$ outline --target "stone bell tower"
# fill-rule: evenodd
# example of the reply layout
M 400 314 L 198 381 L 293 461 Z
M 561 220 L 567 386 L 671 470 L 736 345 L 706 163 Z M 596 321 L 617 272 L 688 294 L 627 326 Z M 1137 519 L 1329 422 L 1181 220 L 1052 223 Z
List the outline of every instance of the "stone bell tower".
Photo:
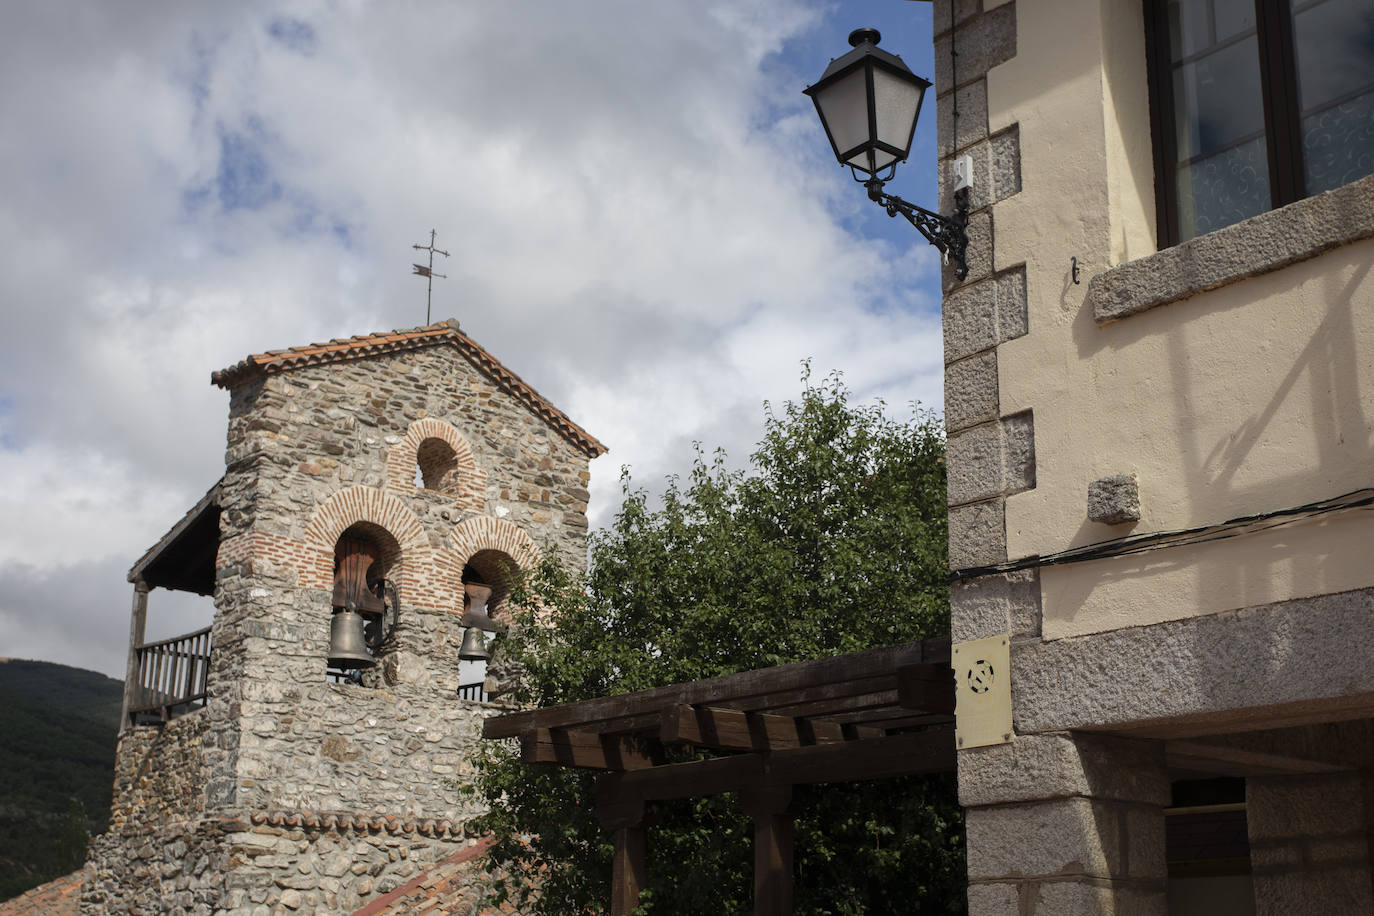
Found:
M 231 394 L 226 463 L 223 479 L 130 571 L 135 597 L 125 723 L 121 732 L 111 830 L 93 846 L 82 906 L 86 913 L 185 912 L 234 914 L 350 912 L 472 843 L 463 823 L 476 812 L 459 790 L 484 717 L 498 707 L 460 675 L 460 645 L 482 602 L 497 625 L 509 614 L 506 597 L 513 576 L 550 552 L 572 567 L 585 563 L 588 463 L 606 448 L 450 322 L 257 354 L 211 376 Z M 148 592 L 159 587 L 214 593 L 215 613 L 210 632 L 154 643 L 142 640 Z

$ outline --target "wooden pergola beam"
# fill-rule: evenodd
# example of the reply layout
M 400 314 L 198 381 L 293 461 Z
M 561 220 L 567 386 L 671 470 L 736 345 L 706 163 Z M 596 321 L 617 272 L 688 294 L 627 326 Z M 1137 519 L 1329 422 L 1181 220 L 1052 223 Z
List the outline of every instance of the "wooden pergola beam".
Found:
M 883 733 L 942 725 L 952 722 L 953 716 L 949 714 L 917 713 L 910 710 L 894 707 L 882 709 L 861 711 L 828 717 L 828 720 L 847 728 L 853 728 L 860 725 L 876 729 Z
M 944 726 L 914 733 L 715 758 L 626 771 L 618 777 L 620 790 L 647 801 L 691 798 L 748 790 L 752 787 L 851 782 L 948 771 L 955 769 L 955 750 L 952 727 Z
M 875 686 L 880 688 L 858 692 L 769 707 L 776 714 L 797 718 L 806 717 L 834 716 L 848 713 L 897 706 L 898 700 L 895 678 L 890 676 Z
M 577 730 L 538 728 L 520 735 L 522 763 L 551 764 L 570 767 L 615 772 L 649 768 L 663 761 L 662 751 L 650 742 L 613 737 L 604 737 L 597 733 Z
M 646 801 L 658 801 L 702 797 L 740 791 L 744 788 L 763 785 L 763 759 L 758 753 L 705 759 L 626 772 L 620 776 L 620 790 Z
M 955 681 L 953 669 L 947 665 L 922 665 L 903 665 L 897 672 L 897 689 L 899 705 L 906 709 L 934 713 L 953 714 L 955 709 Z
M 765 777 L 769 784 L 784 785 L 842 783 L 951 771 L 957 767 L 953 727 L 942 726 L 919 732 L 848 742 L 842 745 L 828 745 L 775 752 L 769 756 Z
M 601 825 L 614 835 L 612 916 L 623 916 L 634 910 L 645 881 L 645 831 L 651 818 L 649 802 L 736 793 L 755 822 L 755 913 L 779 916 L 791 912 L 792 821 L 789 806 L 794 785 L 854 782 L 955 770 L 956 755 L 953 730 L 954 686 L 949 640 L 937 639 L 516 713 L 484 720 L 483 735 L 488 738 L 520 737 L 524 761 L 600 770 L 597 810 Z M 731 754 L 681 763 L 665 763 L 664 744 L 688 745 Z M 921 731 L 891 734 L 890 730 L 923 727 Z
M 532 728 L 574 727 L 591 731 L 627 731 L 624 720 L 641 717 L 635 728 L 652 727 L 652 718 L 671 705 L 706 705 L 767 711 L 767 707 L 896 689 L 895 671 L 905 665 L 949 662 L 948 640 L 930 640 L 881 648 L 632 693 L 513 713 L 484 720 L 483 735 L 487 738 L 512 738 Z
M 663 711 L 658 738 L 665 744 L 677 743 L 722 750 L 753 751 L 759 752 L 841 742 L 852 739 L 877 737 L 883 734 L 882 730 L 862 728 L 852 729 L 849 735 L 839 723 L 801 719 L 786 716 L 709 707 L 673 706 Z

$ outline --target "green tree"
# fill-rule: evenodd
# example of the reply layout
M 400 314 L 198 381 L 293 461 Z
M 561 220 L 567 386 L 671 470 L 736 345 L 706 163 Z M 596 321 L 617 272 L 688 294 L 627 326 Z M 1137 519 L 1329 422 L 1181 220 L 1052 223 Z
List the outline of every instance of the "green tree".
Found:
M 943 436 L 937 420 L 923 414 L 904 424 L 885 417 L 881 405 L 855 406 L 838 375 L 814 386 L 806 373 L 802 395 L 777 412 L 765 404 L 764 433 L 747 471 L 730 470 L 720 452 L 709 460 L 699 449 L 687 480 L 671 479 L 658 507 L 622 473 L 623 504 L 609 529 L 592 535 L 588 574 L 574 578 L 552 561 L 540 567 L 517 593 L 518 604 L 545 609 L 544 618 L 524 615 L 496 651 L 525 670 L 514 699 L 528 705 L 554 705 L 949 633 Z M 803 914 L 955 913 L 964 911 L 962 821 L 949 777 L 798 788 L 796 799 L 796 913 Z M 593 776 L 587 772 L 522 765 L 513 749 L 492 743 L 482 748 L 475 790 L 491 807 L 481 826 L 495 834 L 494 862 L 521 862 L 497 888 L 537 914 L 600 913 L 608 897 L 611 844 L 595 820 Z M 729 795 L 664 805 L 648 842 L 649 888 L 641 901 L 642 912 L 680 915 L 749 913 L 752 908 L 752 824 Z
M 88 822 L 84 807 L 79 798 L 74 796 L 70 799 L 67 811 L 54 835 L 57 862 L 60 873 L 65 874 L 79 869 L 84 865 L 90 836 Z

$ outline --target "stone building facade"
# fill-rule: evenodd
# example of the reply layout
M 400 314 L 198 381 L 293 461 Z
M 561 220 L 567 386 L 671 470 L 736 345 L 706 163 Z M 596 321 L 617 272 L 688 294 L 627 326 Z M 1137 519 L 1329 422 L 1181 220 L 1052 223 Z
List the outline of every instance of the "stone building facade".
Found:
M 947 276 L 944 303 L 953 641 L 1008 638 L 1012 726 L 1005 740 L 959 750 L 959 788 L 966 811 L 970 912 L 976 916 L 1104 914 L 1367 914 L 1374 911 L 1374 561 L 1374 516 L 1361 507 L 1374 485 L 1374 176 L 1369 104 L 1374 97 L 1374 56 L 1356 46 L 1371 9 L 1359 1 L 1212 4 L 1201 0 L 936 0 L 934 37 L 943 176 L 956 154 L 975 163 L 967 280 Z M 1231 78 L 1214 49 L 1239 58 L 1289 41 L 1287 63 L 1298 74 L 1298 98 L 1242 81 L 1209 100 L 1207 88 Z M 1255 213 L 1210 213 L 1252 194 L 1224 184 L 1240 171 L 1237 156 L 1268 144 L 1268 184 Z M 1216 136 L 1223 114 L 1260 111 L 1259 139 L 1216 154 L 1184 148 Z M 1346 81 L 1344 101 L 1311 100 L 1319 79 Z M 1289 116 L 1299 127 L 1298 154 L 1275 134 Z M 1294 154 L 1307 182 L 1282 190 Z M 1283 67 L 1255 70 L 1277 82 Z M 1247 178 L 1265 180 L 1264 160 Z
M 143 724 L 154 649 L 132 650 L 110 830 L 91 848 L 83 912 L 242 914 L 351 912 L 474 843 L 464 824 L 477 810 L 461 789 L 484 718 L 500 706 L 458 695 L 465 581 L 483 581 L 494 590 L 487 608 L 497 622 L 509 613 L 505 595 L 511 575 L 549 552 L 574 568 L 585 563 L 589 462 L 606 448 L 464 334 L 454 322 L 258 354 L 212 377 L 231 393 L 225 474 L 215 487 L 129 574 L 135 590 L 132 646 L 143 646 L 143 618 L 151 588 L 185 588 L 215 596 L 203 699 L 163 710 L 165 721 Z M 363 677 L 342 680 L 327 673 L 337 549 L 344 539 L 364 540 L 378 558 L 371 573 L 393 582 L 400 603 L 396 627 Z

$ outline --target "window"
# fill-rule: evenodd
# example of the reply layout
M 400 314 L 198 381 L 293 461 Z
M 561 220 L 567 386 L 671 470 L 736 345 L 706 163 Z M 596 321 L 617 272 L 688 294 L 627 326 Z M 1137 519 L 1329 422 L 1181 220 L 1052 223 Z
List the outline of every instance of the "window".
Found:
M 451 493 L 457 483 L 458 473 L 458 460 L 456 452 L 450 444 L 439 438 L 431 437 L 423 440 L 417 448 L 417 485 L 423 489 Z
M 1324 190 L 1331 190 L 1374 172 L 1374 0 L 1148 0 L 1147 51 L 1150 67 L 1159 244 L 1162 249 Z

